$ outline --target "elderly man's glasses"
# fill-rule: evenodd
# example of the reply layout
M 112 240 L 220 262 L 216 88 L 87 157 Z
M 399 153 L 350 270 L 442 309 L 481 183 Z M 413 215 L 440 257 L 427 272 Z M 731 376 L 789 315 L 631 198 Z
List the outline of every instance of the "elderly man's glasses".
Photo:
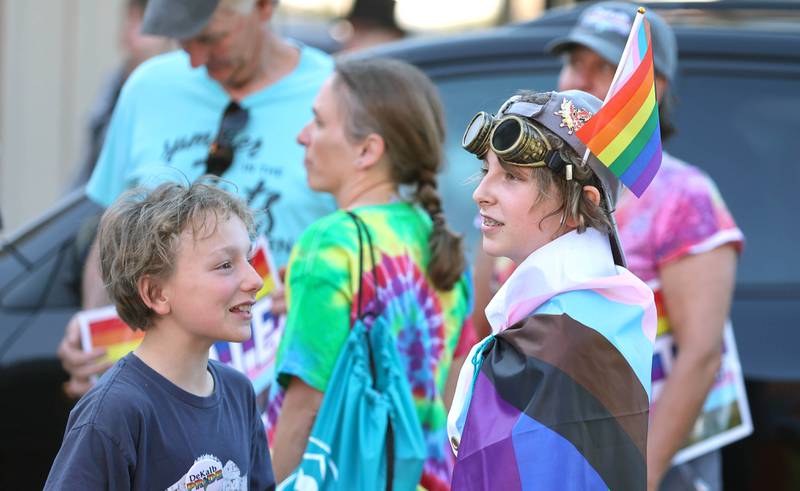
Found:
M 218 132 L 215 139 L 211 144 L 206 162 L 206 173 L 221 176 L 232 164 L 235 152 L 234 139 L 244 128 L 248 122 L 249 116 L 248 111 L 240 106 L 237 102 L 231 101 L 228 105 L 223 113 Z

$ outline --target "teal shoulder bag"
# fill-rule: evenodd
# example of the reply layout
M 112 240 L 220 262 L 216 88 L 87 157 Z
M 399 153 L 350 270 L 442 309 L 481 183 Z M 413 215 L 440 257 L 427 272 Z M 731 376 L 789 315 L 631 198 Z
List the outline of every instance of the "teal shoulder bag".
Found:
M 364 243 L 365 237 L 372 264 L 372 278 L 377 297 L 378 287 L 375 257 L 370 234 L 365 223 L 355 214 L 347 212 L 356 225 L 359 243 L 359 287 L 357 297 L 357 318 L 339 355 L 317 416 L 300 467 L 278 486 L 278 490 L 392 490 L 401 491 L 417 489 L 426 455 L 425 442 L 405 372 L 396 348 L 394 338 L 387 323 L 381 321 L 380 311 L 363 311 Z

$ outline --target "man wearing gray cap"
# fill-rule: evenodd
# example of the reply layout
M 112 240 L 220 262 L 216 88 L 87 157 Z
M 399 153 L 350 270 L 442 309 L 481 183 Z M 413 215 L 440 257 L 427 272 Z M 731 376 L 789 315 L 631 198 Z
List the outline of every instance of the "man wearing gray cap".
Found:
M 114 111 L 104 146 L 86 190 L 90 199 L 107 208 L 125 189 L 140 185 L 150 187 L 167 180 L 192 181 L 207 173 L 223 177 L 221 185 L 242 196 L 256 212 L 258 231 L 268 236 L 276 265 L 284 266 L 294 241 L 308 224 L 336 209 L 332 199 L 310 190 L 306 182 L 302 148 L 294 139 L 312 115 L 311 106 L 324 80 L 333 72 L 332 58 L 315 49 L 280 38 L 269 26 L 277 2 L 273 0 L 150 0 L 143 15 L 143 32 L 177 39 L 183 49 L 151 59 L 139 67 L 126 82 Z M 64 390 L 75 398 L 90 388 L 90 377 L 108 368 L 101 351 L 81 352 L 77 319 L 71 319 L 59 349 L 59 357 L 71 377 Z M 95 243 L 87 260 L 83 283 L 83 308 L 98 307 L 109 303 L 100 279 Z
M 639 200 L 627 191 L 622 192 L 615 216 L 629 269 L 652 287 L 656 295 L 659 319 L 659 335 L 670 331 L 679 351 L 665 380 L 659 381 L 657 390 L 654 370 L 654 388 L 647 448 L 648 490 L 721 490 L 720 460 L 719 451 L 710 452 L 684 464 L 670 468 L 675 453 L 684 446 L 702 409 L 720 366 L 723 328 L 729 313 L 738 255 L 742 246 L 743 238 L 711 179 L 701 171 L 665 153 L 659 173 Z M 637 7 L 634 3 L 602 2 L 587 8 L 567 36 L 553 41 L 547 48 L 553 53 L 563 55 L 564 63 L 558 82 L 559 90 L 580 89 L 605 99 L 626 42 Z M 650 22 L 662 138 L 666 140 L 675 131 L 669 119 L 671 105 L 670 89 L 677 72 L 677 45 L 673 31 L 660 16 L 648 11 L 645 18 Z

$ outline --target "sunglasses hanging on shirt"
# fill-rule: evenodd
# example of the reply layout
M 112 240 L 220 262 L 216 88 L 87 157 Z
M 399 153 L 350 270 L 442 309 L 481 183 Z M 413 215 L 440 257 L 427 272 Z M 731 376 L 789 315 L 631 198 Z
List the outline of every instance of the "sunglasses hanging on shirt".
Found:
M 244 128 L 247 124 L 249 117 L 248 111 L 242 107 L 235 101 L 231 101 L 225 109 L 223 113 L 218 132 L 214 140 L 209 147 L 209 151 L 206 162 L 206 169 L 205 173 L 220 176 L 231 166 L 235 154 L 234 139 Z

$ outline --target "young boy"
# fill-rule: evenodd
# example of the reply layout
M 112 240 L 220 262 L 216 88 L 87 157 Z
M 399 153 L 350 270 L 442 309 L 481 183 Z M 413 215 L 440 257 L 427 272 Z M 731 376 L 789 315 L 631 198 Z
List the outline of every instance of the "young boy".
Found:
M 591 155 L 584 165 L 582 158 L 586 148 L 574 134 L 602 106 L 600 100 L 579 90 L 549 93 L 522 93 L 509 99 L 496 115 L 478 113 L 464 135 L 464 147 L 483 160 L 483 177 L 473 195 L 481 216 L 482 247 L 489 255 L 506 257 L 519 265 L 485 309 L 493 334 L 474 347 L 463 366 L 448 420 L 448 432 L 457 457 L 452 489 L 645 490 L 646 470 L 645 462 L 650 373 L 656 324 L 654 298 L 648 287 L 624 268 L 624 260 L 611 216 L 619 183 L 609 170 Z
M 72 410 L 63 443 L 51 469 L 45 489 L 182 490 L 202 489 L 271 490 L 275 486 L 265 432 L 249 380 L 241 373 L 208 359 L 209 347 L 218 340 L 240 342 L 250 338 L 250 309 L 263 282 L 250 263 L 252 215 L 243 202 L 218 188 L 203 184 L 163 184 L 151 192 L 133 191 L 124 195 L 105 212 L 98 232 L 102 278 L 120 316 L 131 328 L 146 331 L 140 347 L 117 362 Z

